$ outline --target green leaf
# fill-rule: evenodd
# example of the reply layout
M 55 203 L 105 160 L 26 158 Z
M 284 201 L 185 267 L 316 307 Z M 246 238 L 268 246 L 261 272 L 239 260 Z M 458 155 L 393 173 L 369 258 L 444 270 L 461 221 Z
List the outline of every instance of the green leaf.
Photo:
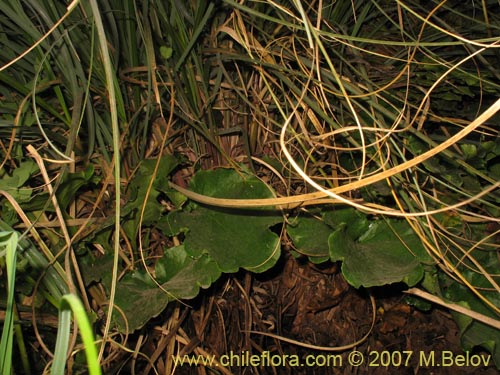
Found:
M 172 56 L 173 50 L 171 47 L 161 46 L 159 50 L 161 55 L 163 59 L 167 60 Z
M 275 197 L 273 191 L 259 179 L 250 173 L 243 171 L 237 171 L 233 169 L 225 169 L 221 168 L 210 171 L 201 171 L 196 174 L 190 182 L 190 186 L 195 192 L 214 197 L 240 199 L 271 198 Z M 260 210 L 266 210 L 264 207 Z
M 28 160 L 21 162 L 18 167 L 14 169 L 11 176 L 5 174 L 0 181 L 0 189 L 5 190 L 15 187 L 19 188 L 23 186 L 28 180 L 34 172 L 38 170 L 36 163 L 29 159 Z
M 191 210 L 176 211 L 171 213 L 163 220 L 159 224 L 166 234 L 175 235 L 181 232 L 185 232 L 185 239 L 184 243 L 187 253 L 196 258 L 202 254 L 208 254 L 218 265 L 223 272 L 235 272 L 241 267 L 254 272 L 262 272 L 273 266 L 278 260 L 280 253 L 280 237 L 269 228 L 283 221 L 281 213 L 273 210 L 259 209 L 234 209 L 211 207 L 194 204 Z M 253 175 L 229 169 L 220 169 L 212 171 L 201 171 L 194 176 L 191 183 L 191 188 L 198 193 L 215 197 L 232 198 L 268 198 L 273 196 L 273 192 L 261 181 Z
M 314 217 L 310 216 L 298 216 L 291 224 L 287 226 L 287 232 L 292 240 L 297 252 L 312 257 L 323 257 L 329 255 L 328 244 L 328 239 L 333 229 L 328 225 Z
M 38 169 L 36 163 L 31 160 L 27 160 L 20 163 L 18 167 L 13 170 L 11 175 L 4 174 L 0 180 L 0 190 L 4 190 L 11 194 L 18 202 L 24 202 L 28 200 L 31 196 L 32 190 L 29 188 L 23 187 L 29 179 Z
M 110 270 L 113 268 L 113 260 L 112 249 L 105 249 L 108 250 L 103 256 L 95 257 L 90 254 L 86 254 L 85 256 L 80 256 L 78 261 L 81 268 L 82 276 L 86 286 L 96 282 L 101 282 L 108 289 L 111 285 L 111 280 L 112 274 Z M 108 248 L 111 241 L 108 237 Z M 122 272 L 122 267 L 119 267 L 118 271 Z
M 476 146 L 473 144 L 462 144 L 461 143 L 460 148 L 464 154 L 465 160 L 467 160 L 473 158 L 477 155 L 478 151 Z
M 330 256 L 333 261 L 343 261 L 342 266 L 343 275 L 349 283 L 357 288 L 361 286 L 368 287 L 403 282 L 410 286 L 417 284 L 422 278 L 424 274 L 424 269 L 420 262 L 431 260 L 418 238 L 406 221 L 385 220 L 371 223 L 368 230 L 356 241 L 349 233 L 349 224 L 344 224 L 332 233 L 329 239 Z
M 491 141 L 484 141 L 486 142 L 481 142 L 479 152 L 480 156 L 485 158 L 486 161 L 489 161 L 495 158 L 500 155 L 500 146 L 499 142 Z
M 73 173 L 68 173 L 64 178 L 62 182 L 57 191 L 58 202 L 62 210 L 65 210 L 68 205 L 75 199 L 76 194 L 80 188 L 90 183 L 98 182 L 98 178 L 94 174 L 94 169 L 92 165 L 89 165 L 86 169 L 79 172 Z
M 160 194 L 168 185 L 168 177 L 171 172 L 177 165 L 177 159 L 170 155 L 166 155 L 160 159 L 153 184 L 152 189 L 148 192 L 151 179 L 155 173 L 155 169 L 158 162 L 155 158 L 143 161 L 134 177 L 131 181 L 128 188 L 128 202 L 122 209 L 121 216 L 127 219 L 123 222 L 123 227 L 129 238 L 136 238 L 139 228 L 140 214 L 147 196 L 147 201 L 142 220 L 142 224 L 147 226 L 156 223 L 160 218 L 164 210 L 158 199 Z
M 445 172 L 441 172 L 443 178 L 455 186 L 459 187 L 463 185 L 463 178 L 455 171 L 449 171 Z
M 455 92 L 444 92 L 446 93 L 442 93 L 439 98 L 444 100 L 451 101 L 460 101 L 462 100 L 462 96 L 454 93 Z
M 129 273 L 118 284 L 115 301 L 127 318 L 127 326 L 118 313 L 114 318 L 119 329 L 124 331 L 127 327 L 129 331 L 133 331 L 141 327 L 148 321 L 162 312 L 170 301 L 177 299 L 187 299 L 194 298 L 199 292 L 199 288 L 208 288 L 215 280 L 219 278 L 221 273 L 215 262 L 206 255 L 202 255 L 197 258 L 189 256 L 182 245 L 166 250 L 163 257 L 158 262 L 155 269 L 156 281 L 161 285 L 161 289 L 143 269 Z
M 413 136 L 408 136 L 408 147 L 411 152 L 415 155 L 419 155 L 424 153 L 429 150 L 428 146 L 421 142 L 417 137 Z M 442 165 L 434 158 L 430 158 L 432 159 L 428 159 L 422 163 L 429 172 L 439 174 L 447 172 L 447 169 Z
M 474 320 L 470 317 L 456 312 L 451 313 L 460 330 L 462 348 L 467 351 L 470 351 L 476 347 L 479 346 L 490 352 L 497 368 L 500 368 L 500 331 L 488 325 Z M 442 273 L 440 279 L 442 286 L 444 296 L 449 300 L 472 310 L 496 319 L 498 317 L 490 311 L 478 297 L 462 284 L 458 283 Z M 495 291 L 484 291 L 480 292 L 491 302 L 497 306 L 500 306 L 500 295 Z M 486 285 L 487 281 L 478 284 L 481 286 Z M 467 271 L 463 273 L 469 277 L 470 275 Z
M 117 325 L 119 330 L 131 332 L 141 327 L 152 318 L 155 317 L 164 310 L 171 298 L 164 292 L 154 284 L 150 277 L 143 271 L 135 271 L 127 274 L 118 284 L 116 291 L 115 303 L 120 309 L 127 320 L 126 323 L 119 314 L 115 313 L 113 317 L 114 321 Z
M 166 250 L 164 255 L 157 264 L 155 270 L 157 280 L 162 283 L 162 287 L 177 298 L 194 298 L 199 292 L 199 288 L 208 288 L 214 281 L 220 277 L 221 272 L 213 260 L 207 256 L 203 255 L 196 259 L 189 256 L 185 250 L 183 245 Z
M 355 209 L 351 208 L 341 208 L 343 209 L 330 210 L 323 213 L 323 217 L 326 224 L 327 224 L 333 228 L 336 229 L 346 224 L 346 231 L 348 236 L 353 239 L 357 239 L 369 229 L 370 223 L 367 216 Z
M 406 295 L 404 298 L 405 303 L 414 307 L 422 311 L 429 311 L 432 309 L 433 305 L 429 302 L 428 301 L 421 298 L 415 297 L 410 295 Z

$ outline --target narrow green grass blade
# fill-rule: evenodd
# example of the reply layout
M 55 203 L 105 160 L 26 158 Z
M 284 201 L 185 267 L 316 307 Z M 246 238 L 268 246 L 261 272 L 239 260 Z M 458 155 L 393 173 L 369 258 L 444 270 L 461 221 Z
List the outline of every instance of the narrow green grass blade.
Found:
M 6 314 L 0 342 L 0 374 L 10 374 L 12 371 L 12 353 L 14 326 L 14 291 L 16 267 L 16 251 L 18 239 L 18 236 L 16 232 L 0 232 L 0 246 L 4 247 L 5 251 L 7 274 L 7 278 L 8 292 Z
M 60 311 L 58 323 L 58 328 L 55 351 L 54 352 L 54 359 L 51 371 L 51 375 L 63 374 L 65 369 L 67 353 L 68 352 L 69 344 L 71 321 L 71 310 L 63 307 L 62 299 L 61 302 Z
M 71 323 L 71 313 L 73 312 L 79 327 L 80 334 L 82 339 L 88 366 L 88 373 L 91 375 L 99 375 L 102 373 L 99 365 L 97 351 L 95 344 L 91 326 L 89 320 L 82 303 L 74 294 L 68 294 L 62 297 L 59 319 L 59 326 L 53 364 L 51 374 L 56 375 L 63 374 L 65 369 L 66 359 L 68 349 Z
M 196 28 L 193 32 L 193 34 L 189 42 L 178 61 L 175 67 L 175 71 L 179 70 L 181 66 L 185 63 L 186 58 L 191 51 L 199 36 L 212 13 L 214 7 L 214 3 L 210 3 L 203 17 L 202 21 L 198 24 Z

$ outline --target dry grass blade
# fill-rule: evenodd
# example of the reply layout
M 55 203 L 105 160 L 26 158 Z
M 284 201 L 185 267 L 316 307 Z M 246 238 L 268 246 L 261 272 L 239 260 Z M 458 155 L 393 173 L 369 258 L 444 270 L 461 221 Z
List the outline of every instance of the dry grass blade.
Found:
M 488 316 L 479 313 L 472 310 L 456 304 L 444 302 L 442 299 L 424 291 L 416 288 L 412 288 L 405 291 L 405 293 L 414 295 L 425 299 L 429 301 L 434 303 L 465 315 L 485 324 L 497 329 L 500 329 L 500 320 L 493 319 Z

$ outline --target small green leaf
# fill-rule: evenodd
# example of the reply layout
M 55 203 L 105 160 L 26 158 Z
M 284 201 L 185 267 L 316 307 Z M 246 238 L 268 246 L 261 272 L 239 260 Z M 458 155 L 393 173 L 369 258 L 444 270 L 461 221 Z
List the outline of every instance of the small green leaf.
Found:
M 154 224 L 159 220 L 164 210 L 164 209 L 158 200 L 159 194 L 168 188 L 168 177 L 171 172 L 177 165 L 177 159 L 170 155 L 166 155 L 161 158 L 157 167 L 158 160 L 154 159 L 145 160 L 141 164 L 137 173 L 129 184 L 127 193 L 128 195 L 128 203 L 122 208 L 121 213 L 125 219 L 122 227 L 130 238 L 136 238 L 139 227 L 140 214 L 147 196 L 147 200 L 142 219 L 142 224 L 147 226 Z M 152 176 L 156 175 L 151 190 L 148 191 Z
M 347 235 L 354 240 L 357 239 L 369 229 L 370 223 L 366 215 L 363 214 L 357 210 L 352 208 L 343 208 L 339 209 L 326 211 L 323 213 L 323 217 L 326 224 L 335 229 L 336 229 L 346 224 Z
M 311 216 L 298 216 L 291 224 L 287 226 L 287 232 L 291 239 L 297 252 L 312 257 L 323 257 L 328 256 L 328 238 L 332 232 L 332 228 L 323 222 L 323 221 Z
M 455 171 L 447 171 L 446 173 L 442 173 L 443 178 L 455 186 L 459 187 L 462 186 L 463 182 L 463 180 L 461 176 Z
M 173 51 L 174 50 L 170 47 L 165 46 L 161 46 L 159 50 L 160 50 L 160 55 L 161 55 L 163 59 L 167 60 L 171 58 Z
M 471 87 L 475 86 L 478 84 L 479 80 L 477 76 L 467 75 L 464 74 L 463 77 L 464 80 L 467 85 Z
M 479 151 L 480 157 L 485 158 L 483 159 L 487 162 L 494 159 L 500 155 L 500 142 L 491 141 L 481 142 Z
M 199 288 L 208 288 L 215 280 L 219 278 L 221 273 L 214 261 L 207 256 L 203 255 L 196 259 L 189 256 L 185 250 L 183 245 L 167 249 L 164 255 L 158 262 L 155 268 L 157 281 L 161 283 L 163 288 L 173 295 L 178 298 L 194 298 L 199 292 Z
M 61 208 L 61 209 L 65 210 L 68 205 L 75 199 L 76 194 L 80 188 L 90 183 L 98 182 L 98 178 L 94 178 L 94 169 L 92 165 L 89 165 L 86 169 L 79 172 L 73 173 L 68 173 L 64 178 L 62 182 L 57 191 L 58 202 Z
M 473 144 L 461 144 L 460 147 L 464 155 L 466 161 L 467 160 L 473 158 L 477 155 L 478 149 L 477 151 L 477 146 Z
M 449 91 L 441 94 L 439 97 L 441 99 L 449 101 L 460 101 L 462 100 L 462 96 L 457 94 L 453 92 L 449 92 Z
M 421 298 L 412 296 L 407 294 L 404 298 L 404 300 L 407 304 L 412 306 L 422 311 L 429 311 L 431 310 L 433 305 L 429 302 Z
M 0 189 L 5 190 L 15 188 L 13 187 L 19 188 L 23 186 L 28 180 L 34 172 L 38 170 L 36 163 L 29 159 L 28 160 L 21 162 L 18 167 L 14 169 L 11 176 L 5 175 L 0 180 Z
M 4 174 L 0 180 L 0 190 L 4 190 L 11 194 L 19 203 L 28 201 L 27 200 L 31 197 L 32 191 L 31 189 L 24 186 L 28 180 L 38 169 L 36 163 L 31 160 L 27 160 L 20 163 L 18 167 L 14 169 L 11 175 Z
M 428 146 L 426 145 L 415 136 L 408 136 L 408 149 L 415 155 L 419 155 L 424 153 L 429 150 Z M 441 174 L 442 173 L 447 172 L 447 169 L 442 165 L 434 158 L 430 158 L 432 159 L 428 159 L 422 163 L 429 172 Z

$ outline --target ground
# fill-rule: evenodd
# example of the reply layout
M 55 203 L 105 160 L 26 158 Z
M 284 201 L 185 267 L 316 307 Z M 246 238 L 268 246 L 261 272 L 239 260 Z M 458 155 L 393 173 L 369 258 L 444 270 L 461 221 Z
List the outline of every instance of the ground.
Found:
M 342 277 L 338 263 L 318 266 L 294 258 L 287 253 L 276 268 L 269 273 L 258 275 L 243 273 L 227 277 L 193 302 L 183 325 L 191 341 L 196 334 L 196 348 L 204 348 L 199 352 L 191 345 L 192 353 L 210 353 L 233 364 L 228 370 L 234 374 L 443 374 L 498 374 L 490 359 L 488 367 L 481 361 L 488 360 L 489 354 L 480 350 L 470 353 L 468 358 L 460 346 L 459 332 L 453 320 L 448 312 L 435 307 L 428 311 L 422 311 L 408 304 L 407 298 L 399 288 L 382 288 L 378 290 L 357 290 L 349 286 Z M 363 343 L 341 352 L 331 352 L 312 349 L 248 331 L 269 332 L 310 345 L 330 347 L 349 345 L 369 334 Z M 185 365 L 177 368 L 176 374 L 212 373 L 209 369 L 194 368 Z M 375 322 L 371 331 L 373 312 L 370 294 L 376 303 Z M 317 366 L 306 366 L 305 360 L 316 362 Z M 353 363 L 362 357 L 364 362 L 356 367 Z M 255 366 L 251 366 L 250 358 L 253 354 Z M 303 365 L 295 366 L 296 359 Z M 288 363 L 284 364 L 286 355 Z

